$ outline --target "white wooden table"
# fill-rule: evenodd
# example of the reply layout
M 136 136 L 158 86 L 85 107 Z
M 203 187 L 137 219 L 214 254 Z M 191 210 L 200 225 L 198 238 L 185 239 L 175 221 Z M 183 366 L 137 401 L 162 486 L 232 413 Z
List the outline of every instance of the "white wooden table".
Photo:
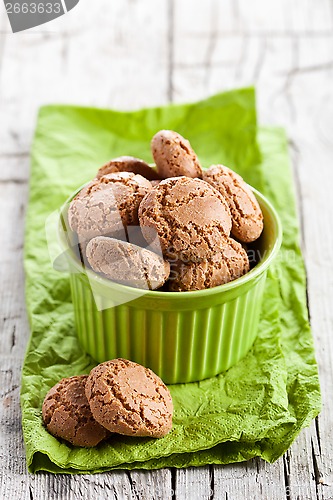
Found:
M 0 7 L 0 346 L 0 499 L 26 500 L 45 499 L 217 499 L 333 499 L 333 306 L 333 223 L 333 0 L 138 0 L 81 0 L 78 6 L 65 16 L 39 28 L 12 36 L 2 3 Z M 283 125 L 288 132 L 298 194 L 304 253 L 308 276 L 308 296 L 323 397 L 323 410 L 311 427 L 304 430 L 285 456 L 272 465 L 258 459 L 235 465 L 146 472 L 114 472 L 91 476 L 72 476 L 44 474 L 27 475 L 20 420 L 19 396 L 20 370 L 29 332 L 25 311 L 22 257 L 25 206 L 27 202 L 29 171 L 29 151 L 37 110 L 42 103 L 60 102 L 128 109 L 151 105 L 194 100 L 222 90 L 253 83 L 257 86 L 260 123 Z

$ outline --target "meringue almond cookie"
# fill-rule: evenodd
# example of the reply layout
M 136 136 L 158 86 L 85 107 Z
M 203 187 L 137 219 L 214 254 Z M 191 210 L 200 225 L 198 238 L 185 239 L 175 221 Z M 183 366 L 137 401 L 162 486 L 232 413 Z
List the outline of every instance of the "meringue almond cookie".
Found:
M 150 182 L 140 175 L 128 172 L 119 172 L 108 174 L 92 181 L 80 191 L 70 204 L 68 212 L 68 219 L 71 230 L 77 232 L 80 242 L 89 240 L 95 236 L 100 235 L 111 234 L 122 230 L 125 226 L 138 224 L 138 208 L 141 201 L 144 197 L 152 188 Z
M 158 174 L 163 178 L 166 178 L 180 176 L 186 176 L 192 178 L 202 178 L 202 170 L 197 156 L 191 146 L 189 141 L 176 132 L 169 130 L 162 130 L 157 132 L 153 138 L 151 144 L 152 153 L 156 164 Z
M 76 446 L 85 447 L 91 447 L 95 446 L 109 436 L 110 432 L 97 422 L 93 417 L 85 392 L 85 388 L 88 375 L 82 375 L 63 379 L 50 389 L 45 397 L 42 408 L 43 422 L 47 429 L 53 436 L 64 439 Z
M 224 284 L 234 280 L 242 276 L 250 270 L 249 260 L 246 252 L 242 245 L 231 238 L 226 237 L 223 250 L 210 256 L 209 258 L 198 263 L 177 261 L 171 264 L 171 271 L 168 286 L 169 291 L 185 291 L 202 290 Z
M 229 208 L 223 196 L 214 188 L 202 180 L 185 177 L 177 177 L 164 180 L 147 194 L 142 201 L 139 208 L 139 219 L 143 235 L 151 245 L 157 233 L 160 246 L 165 256 L 176 255 L 177 259 L 185 261 L 200 261 L 224 248 L 225 236 L 229 236 L 231 228 L 231 216 Z
M 156 180 L 161 179 L 157 172 L 141 159 L 130 156 L 121 156 L 111 160 L 100 168 L 97 173 L 96 178 L 98 179 L 105 175 L 112 173 L 121 172 L 131 172 L 135 174 L 138 174 L 149 180 Z
M 232 235 L 241 241 L 247 243 L 255 241 L 261 235 L 263 228 L 263 215 L 258 202 L 252 191 L 245 182 L 242 177 L 237 174 L 232 170 L 222 165 L 212 165 L 209 169 L 203 172 L 203 179 L 208 183 L 215 187 L 225 198 L 229 205 L 232 217 Z
M 90 372 L 85 389 L 93 416 L 100 424 L 111 432 L 129 436 L 145 436 L 159 438 L 165 436 L 172 428 L 173 403 L 169 390 L 158 376 L 151 370 L 129 360 L 120 358 L 102 363 L 96 367 Z
M 169 277 L 170 269 L 169 263 L 160 256 L 151 251 L 126 242 L 107 237 L 99 236 L 90 240 L 86 248 L 86 253 L 87 259 L 92 269 L 96 272 L 113 281 L 136 288 L 153 290 L 162 286 Z

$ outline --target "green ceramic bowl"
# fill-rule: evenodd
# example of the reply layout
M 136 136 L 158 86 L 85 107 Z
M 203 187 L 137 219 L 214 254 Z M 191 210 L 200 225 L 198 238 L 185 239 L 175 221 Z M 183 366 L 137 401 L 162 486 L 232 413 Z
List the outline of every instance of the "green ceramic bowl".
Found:
M 260 238 L 250 250 L 260 256 L 260 260 L 249 273 L 232 282 L 206 290 L 187 292 L 142 291 L 112 282 L 83 267 L 76 255 L 69 247 L 73 244 L 72 235 L 66 229 L 67 209 L 71 196 L 61 211 L 60 240 L 69 265 L 72 299 L 74 307 L 76 329 L 79 341 L 85 351 L 98 362 L 120 357 L 132 360 L 150 368 L 162 378 L 165 383 L 170 384 L 198 381 L 217 375 L 231 367 L 247 354 L 256 338 L 267 271 L 280 247 L 282 238 L 281 224 L 275 210 L 265 197 L 257 191 L 253 190 L 260 204 L 264 217 L 264 230 Z

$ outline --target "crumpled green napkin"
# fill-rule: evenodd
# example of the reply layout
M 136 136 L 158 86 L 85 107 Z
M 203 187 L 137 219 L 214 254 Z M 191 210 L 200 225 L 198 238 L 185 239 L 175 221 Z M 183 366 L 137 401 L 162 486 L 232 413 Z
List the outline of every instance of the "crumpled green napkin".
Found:
M 320 391 L 312 338 L 308 322 L 305 275 L 300 249 L 292 181 L 284 132 L 280 129 L 260 129 L 257 137 L 254 89 L 243 89 L 217 95 L 198 103 L 143 110 L 129 113 L 67 106 L 49 106 L 41 108 L 32 153 L 32 166 L 30 196 L 26 227 L 25 260 L 27 305 L 32 332 L 23 368 L 21 398 L 23 428 L 29 471 L 45 470 L 55 472 L 100 472 L 114 468 L 145 469 L 238 462 L 259 456 L 271 463 L 286 451 L 303 426 L 307 426 L 320 410 Z M 235 366 L 219 376 L 197 383 L 170 386 L 175 408 L 172 432 L 163 439 L 135 438 L 115 436 L 94 449 L 76 448 L 51 436 L 42 425 L 41 408 L 45 394 L 60 378 L 89 372 L 95 362 L 79 347 L 75 333 L 68 276 L 54 271 L 49 257 L 44 227 L 47 216 L 61 206 L 70 193 L 93 176 L 99 166 L 112 157 L 124 154 L 139 156 L 151 162 L 149 143 L 154 133 L 161 128 L 175 129 L 189 138 L 203 165 L 219 162 L 234 168 L 251 184 L 260 190 L 273 202 L 281 217 L 284 229 L 283 249 L 268 276 L 258 338 L 249 354 Z

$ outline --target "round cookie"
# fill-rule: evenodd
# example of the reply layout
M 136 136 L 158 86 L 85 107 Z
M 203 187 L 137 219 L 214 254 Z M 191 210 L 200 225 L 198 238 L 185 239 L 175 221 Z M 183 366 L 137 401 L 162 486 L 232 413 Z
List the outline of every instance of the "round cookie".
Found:
M 63 379 L 50 389 L 45 398 L 43 403 L 42 410 L 43 421 L 47 429 L 53 436 L 65 439 L 75 446 L 88 447 L 93 447 L 109 436 L 109 432 L 94 419 L 85 393 L 85 387 L 88 376 L 82 375 Z
M 229 205 L 232 217 L 232 235 L 243 242 L 252 242 L 258 239 L 263 229 L 263 216 L 258 202 L 252 191 L 241 177 L 230 169 L 222 165 L 213 165 L 207 170 L 203 172 L 203 179 L 217 189 L 225 198 Z
M 79 241 L 85 241 L 99 235 L 111 234 L 123 230 L 124 226 L 133 225 L 138 224 L 138 208 L 141 201 L 144 197 L 152 188 L 150 182 L 140 175 L 128 172 L 119 172 L 105 175 L 100 178 L 92 181 L 80 191 L 70 204 L 68 212 L 68 220 L 71 229 L 77 233 L 79 237 Z
M 164 180 L 149 192 L 142 201 L 139 208 L 139 219 L 144 237 L 153 245 L 152 241 L 156 240 L 157 235 L 164 255 L 184 261 L 201 261 L 224 248 L 225 236 L 229 236 L 231 228 L 231 217 L 229 207 L 221 194 L 214 188 L 200 179 L 192 179 L 185 177 L 177 177 Z
M 160 179 L 160 178 L 156 171 L 147 164 L 147 163 L 140 159 L 130 156 L 123 156 L 113 159 L 101 167 L 98 171 L 96 177 L 98 179 L 105 175 L 112 173 L 121 172 L 131 172 L 142 176 L 149 180 L 156 180 Z
M 171 272 L 168 284 L 169 290 L 177 292 L 182 291 L 202 290 L 224 284 L 239 278 L 250 270 L 249 260 L 246 252 L 240 244 L 231 238 L 226 237 L 224 250 L 213 255 L 199 263 L 178 261 L 171 264 Z
M 198 159 L 188 140 L 184 138 L 176 132 L 169 130 L 160 130 L 153 138 L 151 144 L 152 153 L 156 164 L 158 174 L 163 178 L 167 178 L 179 176 L 186 176 L 192 178 L 201 178 L 202 174 L 202 170 Z
M 150 370 L 134 362 L 119 358 L 100 364 L 90 372 L 86 386 L 86 393 L 92 413 L 97 421 L 111 432 L 132 436 L 164 437 L 172 428 L 172 420 L 173 406 L 170 392 L 160 378 Z
M 151 251 L 132 244 L 111 238 L 100 236 L 90 240 L 86 248 L 86 254 L 88 262 L 93 270 L 112 280 L 132 287 L 153 290 L 162 286 L 169 276 L 170 272 L 170 266 L 168 262 L 164 261 L 162 257 Z

